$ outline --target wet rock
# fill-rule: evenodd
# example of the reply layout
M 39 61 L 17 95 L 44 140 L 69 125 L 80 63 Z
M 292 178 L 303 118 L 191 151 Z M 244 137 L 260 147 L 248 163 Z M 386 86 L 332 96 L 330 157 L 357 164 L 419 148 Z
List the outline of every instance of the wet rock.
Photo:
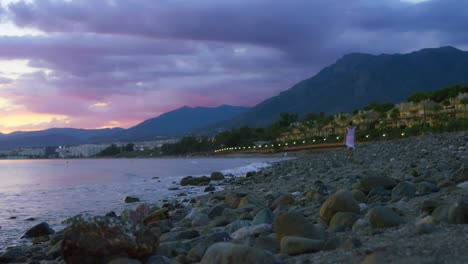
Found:
M 130 221 L 135 224 L 142 223 L 143 223 L 146 216 L 148 216 L 151 211 L 150 206 L 144 203 L 142 204 L 141 204 L 134 210 L 136 211 L 129 211 L 129 221 Z
M 261 210 L 255 215 L 255 216 L 252 222 L 252 225 L 265 224 L 269 224 L 273 223 L 274 218 L 274 214 L 273 213 L 269 208 L 265 208 Z
M 373 228 L 385 228 L 398 226 L 404 222 L 402 218 L 390 208 L 388 207 L 381 206 L 377 206 L 369 210 L 368 214 L 369 220 L 370 223 Z
M 196 186 L 208 184 L 210 182 L 211 178 L 206 176 L 199 177 L 187 176 L 182 179 L 180 183 L 182 186 L 193 185 L 191 186 Z
M 410 199 L 414 197 L 416 193 L 416 185 L 413 183 L 405 181 L 398 183 L 393 189 L 391 194 L 392 200 L 398 200 L 404 198 Z
M 330 222 L 329 226 L 329 230 L 333 232 L 339 232 L 349 230 L 351 230 L 354 223 L 360 218 L 359 214 L 352 213 L 348 212 L 337 212 L 333 217 Z
M 360 209 L 358 204 L 351 192 L 344 190 L 340 190 L 328 198 L 323 204 L 320 209 L 320 217 L 327 225 L 335 213 L 340 212 L 345 212 L 360 213 Z
M 431 199 L 427 199 L 423 201 L 422 201 L 420 205 L 420 209 L 422 212 L 426 212 L 430 214 L 434 211 L 434 209 L 441 205 L 440 201 L 439 200 Z
M 232 208 L 237 208 L 239 204 L 241 198 L 237 195 L 232 193 L 229 193 L 225 195 L 224 199 L 227 207 Z
M 212 192 L 216 190 L 217 189 L 213 186 L 209 186 L 205 188 L 204 191 L 205 192 Z
M 265 251 L 250 247 L 228 243 L 217 243 L 210 247 L 201 261 L 201 264 L 232 264 L 236 263 L 251 264 L 268 264 L 275 263 L 275 259 L 273 255 L 269 254 Z
M 274 229 L 276 234 L 279 241 L 285 236 L 295 236 L 308 238 L 315 239 L 322 239 L 323 241 L 325 235 L 323 230 L 314 225 L 311 221 L 307 220 L 304 216 L 298 213 L 292 212 L 284 212 L 277 215 L 274 220 Z
M 140 202 L 140 199 L 136 197 L 128 196 L 127 195 L 124 199 L 124 202 L 127 203 L 131 203 Z
M 143 259 L 153 255 L 157 250 L 159 243 L 158 238 L 152 232 L 140 225 L 136 226 L 122 222 L 117 218 L 102 217 L 84 218 L 79 215 L 67 220 L 68 227 L 65 230 L 64 239 L 62 243 L 62 253 L 64 260 L 68 263 L 106 263 L 111 256 L 126 254 L 129 258 Z M 82 256 L 86 256 L 85 260 Z
M 380 187 L 382 187 L 386 189 L 391 189 L 397 184 L 395 180 L 388 177 L 382 176 L 364 176 L 364 177 L 360 179 L 360 187 L 365 191 L 363 192 L 368 192 L 375 188 Z
M 281 252 L 290 255 L 294 255 L 315 252 L 320 251 L 324 245 L 324 241 L 322 240 L 312 239 L 301 237 L 290 236 L 286 236 L 282 238 L 280 246 L 281 248 Z
M 225 178 L 223 174 L 223 173 L 216 171 L 217 172 L 212 172 L 210 177 L 212 181 L 213 180 L 217 180 L 216 181 L 220 180 L 224 180 Z
M 21 237 L 22 238 L 32 238 L 46 236 L 53 234 L 54 234 L 54 230 L 51 228 L 49 226 L 46 222 L 42 222 L 42 223 L 36 225 L 28 229 Z

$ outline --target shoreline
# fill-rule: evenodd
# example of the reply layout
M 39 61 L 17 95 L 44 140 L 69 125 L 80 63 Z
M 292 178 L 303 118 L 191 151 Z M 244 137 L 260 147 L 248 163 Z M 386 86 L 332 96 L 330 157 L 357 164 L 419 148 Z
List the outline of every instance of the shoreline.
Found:
M 209 249 L 215 242 L 230 241 L 229 243 L 214 245 L 221 254 L 239 253 L 231 258 L 240 259 L 247 251 L 259 259 L 274 261 L 278 263 L 302 263 L 306 261 L 318 262 L 353 263 L 384 260 L 390 263 L 417 263 L 432 261 L 450 263 L 461 263 L 468 258 L 468 252 L 464 248 L 468 226 L 463 217 L 457 222 L 453 217 L 454 211 L 462 215 L 468 215 L 467 207 L 456 207 L 465 203 L 464 197 L 468 197 L 468 135 L 466 131 L 368 143 L 357 146 L 354 157 L 347 159 L 344 149 L 298 153 L 297 157 L 285 161 L 275 162 L 269 167 L 247 177 L 227 178 L 218 184 L 223 190 L 200 195 L 180 202 L 181 198 L 165 202 L 158 211 L 146 212 L 137 222 L 152 216 L 162 218 L 146 225 L 160 242 L 148 256 L 138 258 L 133 255 L 126 256 L 146 264 L 150 255 L 162 256 L 179 263 L 195 263 L 203 259 L 204 263 L 214 263 L 212 253 Z M 332 221 L 322 213 L 330 209 L 326 206 L 340 195 L 349 195 L 355 203 L 342 205 L 333 215 Z M 35 245 L 58 263 L 64 259 L 57 250 L 49 254 L 59 241 L 53 240 Z M 309 230 L 315 230 L 315 234 L 288 225 L 287 219 L 292 216 L 304 226 L 310 226 Z M 65 252 L 67 259 L 75 253 Z M 92 256 L 92 248 L 86 248 L 87 252 Z M 77 221 L 71 226 L 78 229 Z

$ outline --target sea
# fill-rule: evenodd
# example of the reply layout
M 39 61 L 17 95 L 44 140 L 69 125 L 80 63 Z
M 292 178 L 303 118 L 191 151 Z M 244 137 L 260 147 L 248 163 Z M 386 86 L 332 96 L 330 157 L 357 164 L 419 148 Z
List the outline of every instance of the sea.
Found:
M 214 171 L 219 171 L 239 177 L 250 171 L 257 171 L 283 159 L 275 157 L 267 158 L 171 158 L 149 159 L 87 159 L 33 160 L 0 160 L 0 253 L 11 246 L 28 245 L 32 241 L 19 238 L 27 229 L 41 222 L 47 222 L 51 228 L 57 231 L 65 227 L 62 221 L 77 214 L 101 215 L 113 211 L 118 214 L 126 208 L 135 208 L 137 204 L 125 204 L 123 201 L 126 196 L 138 197 L 142 202 L 153 204 L 159 204 L 165 199 L 175 198 L 177 194 L 184 193 L 191 197 L 203 193 L 204 187 L 183 187 L 179 186 L 180 180 L 186 176 L 208 176 Z M 180 187 L 176 190 L 167 190 L 172 187 Z

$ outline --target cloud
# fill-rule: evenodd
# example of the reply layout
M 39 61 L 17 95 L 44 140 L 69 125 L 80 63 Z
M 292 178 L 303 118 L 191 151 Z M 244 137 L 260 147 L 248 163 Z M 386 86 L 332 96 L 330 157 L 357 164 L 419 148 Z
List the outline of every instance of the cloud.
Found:
M 183 105 L 198 106 L 214 106 L 226 103 L 251 106 L 286 89 L 301 80 L 307 78 L 348 52 L 385 53 L 407 52 L 422 48 L 449 45 L 468 48 L 468 37 L 466 33 L 468 2 L 453 0 L 405 1 L 395 0 L 355 0 L 351 1 L 331 0 L 301 0 L 287 1 L 243 0 L 155 1 L 151 0 L 71 1 L 42 0 L 38 1 L 17 1 L 0 7 L 0 17 L 18 27 L 36 30 L 41 35 L 0 36 L 0 60 L 23 60 L 32 71 L 6 78 L 0 80 L 0 96 L 8 95 L 14 98 L 14 102 L 32 112 L 67 116 L 69 124 L 85 127 L 110 125 L 111 120 L 125 127 Z

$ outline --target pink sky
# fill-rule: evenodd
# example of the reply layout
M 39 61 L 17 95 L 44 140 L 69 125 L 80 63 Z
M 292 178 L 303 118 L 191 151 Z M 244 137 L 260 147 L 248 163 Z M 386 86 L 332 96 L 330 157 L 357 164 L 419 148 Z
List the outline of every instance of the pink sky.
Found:
M 272 2 L 264 0 L 188 1 L 120 0 L 98 1 L 91 0 L 73 1 L 47 0 L 36 1 L 2 0 L 0 8 L 0 132 L 6 133 L 18 130 L 35 130 L 53 127 L 99 128 L 104 127 L 130 127 L 144 120 L 183 106 L 216 106 L 224 104 L 252 106 L 289 88 L 300 80 L 307 78 L 348 52 L 389 53 L 405 52 L 422 48 L 449 45 L 466 48 L 468 41 L 465 31 L 468 20 L 462 10 L 467 10 L 468 4 L 463 1 L 448 0 L 410 1 L 391 0 L 381 1 L 364 0 L 350 1 L 327 0 L 311 1 L 305 0 Z M 450 21 L 440 14 L 452 13 Z

